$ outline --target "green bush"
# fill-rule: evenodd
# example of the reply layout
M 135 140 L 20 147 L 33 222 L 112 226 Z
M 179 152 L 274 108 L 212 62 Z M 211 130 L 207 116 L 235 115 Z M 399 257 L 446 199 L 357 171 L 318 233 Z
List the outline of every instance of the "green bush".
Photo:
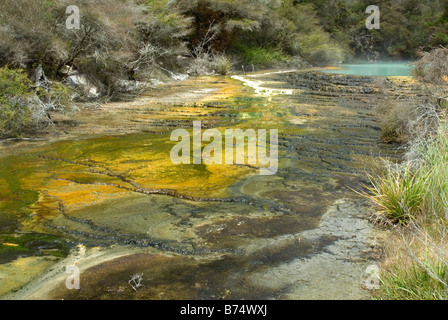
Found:
M 4 67 L 0 69 L 0 136 L 5 137 L 16 136 L 26 127 L 31 124 L 31 112 L 27 105 L 27 101 L 32 95 L 30 88 L 31 82 L 24 71 L 19 69 L 15 70 Z
M 423 216 L 427 218 L 437 220 L 442 219 L 447 220 L 448 179 L 448 131 L 446 127 L 441 126 L 437 134 L 420 141 L 414 142 L 408 153 L 413 153 L 413 159 L 400 164 L 386 163 L 385 171 L 369 176 L 372 187 L 367 187 L 370 192 L 369 198 L 378 206 L 381 213 L 393 221 L 405 224 L 411 220 L 415 220 Z
M 39 129 L 51 123 L 50 113 L 55 112 L 70 112 L 78 110 L 71 100 L 71 91 L 69 87 L 57 82 L 52 83 L 49 90 L 44 89 L 40 87 L 36 89 L 32 89 L 32 83 L 24 70 L 18 69 L 9 69 L 8 67 L 0 68 L 0 137 L 17 137 L 27 128 Z
M 300 44 L 300 52 L 307 60 L 313 64 L 326 66 L 327 65 L 334 65 L 344 60 L 344 53 L 342 49 L 330 38 L 330 36 L 318 28 L 316 30 L 306 35 L 302 36 L 299 42 Z
M 247 64 L 252 64 L 256 66 L 267 67 L 274 66 L 275 64 L 289 62 L 290 58 L 284 54 L 281 50 L 273 48 L 254 47 L 252 46 L 239 45 L 237 48 L 238 52 L 240 52 L 242 57 Z

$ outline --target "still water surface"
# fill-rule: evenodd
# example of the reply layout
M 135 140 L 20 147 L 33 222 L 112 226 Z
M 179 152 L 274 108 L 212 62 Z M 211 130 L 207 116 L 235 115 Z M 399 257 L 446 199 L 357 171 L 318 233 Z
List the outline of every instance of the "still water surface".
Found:
M 338 74 L 350 75 L 369 76 L 409 76 L 411 71 L 411 67 L 410 63 L 375 63 L 373 64 L 342 64 L 337 67 L 324 69 L 323 72 L 327 73 Z

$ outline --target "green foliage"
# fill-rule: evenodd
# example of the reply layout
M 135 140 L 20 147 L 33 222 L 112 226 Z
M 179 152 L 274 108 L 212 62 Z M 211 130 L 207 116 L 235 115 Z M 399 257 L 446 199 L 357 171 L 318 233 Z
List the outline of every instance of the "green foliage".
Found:
M 448 282 L 448 267 L 440 261 L 435 261 L 426 257 L 423 263 L 424 268 L 414 261 L 411 268 L 405 270 L 397 268 L 397 270 L 392 270 L 386 273 L 381 276 L 381 290 L 378 295 L 381 299 L 396 300 L 448 300 L 448 292 L 443 282 Z M 432 273 L 435 277 L 431 276 Z
M 31 83 L 26 74 L 23 70 L 15 70 L 4 67 L 0 69 L 0 136 L 16 136 L 26 127 L 31 124 L 31 113 L 26 102 L 31 95 L 29 87 Z
M 424 200 L 427 185 L 429 184 L 428 176 L 421 170 L 416 171 L 412 170 L 410 166 L 401 167 L 400 165 L 387 164 L 385 174 L 381 175 L 368 175 L 372 187 L 366 187 L 371 194 L 370 199 L 377 205 L 379 212 L 395 223 L 406 224 L 410 219 L 414 219 L 416 215 L 420 213 L 419 211 Z
M 31 82 L 28 78 L 24 70 L 16 69 L 9 69 L 8 67 L 0 68 L 0 95 L 5 98 L 18 97 L 25 97 L 30 95 L 29 89 Z
M 67 112 L 76 110 L 71 99 L 71 89 L 64 84 L 56 82 L 52 83 L 49 90 L 39 87 L 36 89 L 32 89 L 32 84 L 24 70 L 18 69 L 9 69 L 7 66 L 0 69 L 0 137 L 15 137 L 20 135 L 26 129 L 32 128 L 37 129 L 50 123 L 49 113 L 58 111 Z
M 295 5 L 293 1 L 259 1 L 255 4 L 252 0 L 198 0 L 189 2 L 177 1 L 180 12 L 194 19 L 193 31 L 189 40 L 191 50 L 208 53 L 214 53 L 231 52 L 246 63 L 267 67 L 275 64 L 288 62 L 292 56 L 303 55 L 320 63 L 321 58 L 328 60 L 329 56 L 336 56 L 338 60 L 343 60 L 345 53 L 349 52 L 347 41 L 340 45 L 331 39 L 330 34 L 320 27 L 312 5 L 308 4 Z M 311 32 L 324 40 L 318 42 L 308 41 L 308 36 Z M 304 51 L 303 45 L 307 46 Z M 197 50 L 198 46 L 202 50 Z
M 378 206 L 381 213 L 393 221 L 403 224 L 423 216 L 432 219 L 446 219 L 448 192 L 448 129 L 442 125 L 436 135 L 414 143 L 413 148 L 414 158 L 412 162 L 406 162 L 402 164 L 394 164 L 386 163 L 385 170 L 374 175 L 370 174 L 369 177 L 372 187 L 367 187 L 370 192 L 369 198 Z
M 239 45 L 236 49 L 241 56 L 247 64 L 254 64 L 255 66 L 268 67 L 283 62 L 289 62 L 289 57 L 284 54 L 281 50 L 272 48 L 266 49 L 268 48 L 256 47 L 251 47 L 243 45 Z
M 331 39 L 329 35 L 321 31 L 317 30 L 303 36 L 300 41 L 301 52 L 305 58 L 306 58 L 312 63 L 319 65 L 333 65 L 342 62 L 344 59 L 344 54 L 342 49 L 335 43 Z
M 329 1 L 325 0 L 304 0 L 305 4 L 313 4 L 322 28 L 332 36 L 340 45 L 348 41 L 356 56 L 363 58 L 371 56 L 374 51 L 380 54 L 382 58 L 395 57 L 408 59 L 415 57 L 416 51 L 422 49 L 428 50 L 448 43 L 446 32 L 448 12 L 448 2 L 444 0 L 429 0 L 425 1 L 413 0 L 373 0 L 369 1 L 359 0 L 348 1 L 344 0 Z M 380 10 L 380 30 L 367 30 L 365 24 L 368 15 L 365 11 L 368 5 L 377 5 Z
M 155 74 L 185 71 L 188 67 L 178 56 L 192 55 L 195 59 L 202 55 L 212 56 L 227 53 L 236 55 L 235 59 L 264 66 L 280 62 L 287 62 L 289 58 L 298 56 L 316 65 L 334 64 L 352 57 L 371 58 L 390 57 L 413 58 L 417 49 L 428 50 L 435 47 L 448 44 L 446 29 L 448 25 L 448 2 L 444 0 L 425 1 L 407 0 L 373 0 L 369 2 L 362 0 L 315 0 L 290 1 L 270 0 L 188 0 L 109 0 L 97 1 L 81 0 L 76 4 L 81 10 L 81 30 L 69 30 L 65 27 L 66 7 L 72 3 L 68 0 L 5 0 L 0 2 L 0 66 L 26 69 L 30 75 L 37 65 L 42 64 L 45 72 L 53 79 L 60 79 L 65 75 L 61 72 L 66 65 L 75 66 L 81 71 L 98 79 L 106 86 L 104 92 L 111 94 L 117 79 L 144 80 Z M 381 10 L 381 30 L 367 30 L 365 25 L 367 5 L 379 5 Z

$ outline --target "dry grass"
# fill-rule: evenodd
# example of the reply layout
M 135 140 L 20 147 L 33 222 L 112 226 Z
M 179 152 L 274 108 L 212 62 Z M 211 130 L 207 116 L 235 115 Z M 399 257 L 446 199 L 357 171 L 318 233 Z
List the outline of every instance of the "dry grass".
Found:
M 377 292 L 377 298 L 382 299 L 405 300 L 446 300 L 448 297 L 448 289 L 447 285 L 448 281 L 448 253 L 446 225 L 429 223 L 426 221 L 419 221 L 413 223 L 405 228 L 397 228 L 390 238 L 384 249 L 384 254 L 386 258 L 382 261 L 381 268 L 381 290 Z
M 448 66 L 448 49 L 441 47 L 443 48 L 438 48 L 429 52 L 420 52 L 420 59 L 414 64 L 415 66 L 413 74 L 416 78 L 425 83 L 439 85 L 444 86 L 447 84 Z

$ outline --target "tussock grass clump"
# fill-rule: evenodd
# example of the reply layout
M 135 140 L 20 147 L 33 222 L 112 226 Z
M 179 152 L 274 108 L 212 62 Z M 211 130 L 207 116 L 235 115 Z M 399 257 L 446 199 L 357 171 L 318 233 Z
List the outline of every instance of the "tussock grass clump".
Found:
M 219 54 L 221 55 L 216 55 L 214 56 L 212 61 L 212 65 L 216 73 L 220 74 L 221 75 L 225 75 L 229 73 L 231 71 L 233 64 L 230 58 L 223 54 Z
M 448 130 L 446 126 L 441 126 L 437 134 L 430 138 L 423 140 L 418 140 L 409 147 L 406 162 L 399 164 L 385 162 L 384 171 L 377 174 L 367 174 L 372 186 L 368 187 L 370 198 L 378 207 L 380 212 L 396 223 L 405 224 L 410 220 L 414 220 L 420 216 L 427 216 L 428 212 L 435 216 L 448 220 L 446 214 L 448 194 Z
M 384 176 L 374 175 L 369 174 L 368 176 L 372 186 L 367 188 L 371 193 L 370 199 L 378 206 L 379 212 L 395 223 L 399 223 L 404 224 L 411 219 L 417 214 L 424 197 L 426 184 L 428 183 L 428 177 L 424 175 L 412 171 L 410 165 L 402 166 L 390 163 L 386 165 L 386 172 Z
M 442 122 L 437 133 L 424 139 L 415 141 L 409 149 L 406 160 L 400 164 L 386 163 L 384 171 L 374 175 L 369 175 L 371 184 L 368 196 L 377 207 L 382 217 L 393 223 L 396 234 L 386 246 L 386 259 L 383 263 L 381 278 L 382 288 L 377 294 L 380 299 L 448 299 L 448 175 L 448 127 L 446 123 Z

